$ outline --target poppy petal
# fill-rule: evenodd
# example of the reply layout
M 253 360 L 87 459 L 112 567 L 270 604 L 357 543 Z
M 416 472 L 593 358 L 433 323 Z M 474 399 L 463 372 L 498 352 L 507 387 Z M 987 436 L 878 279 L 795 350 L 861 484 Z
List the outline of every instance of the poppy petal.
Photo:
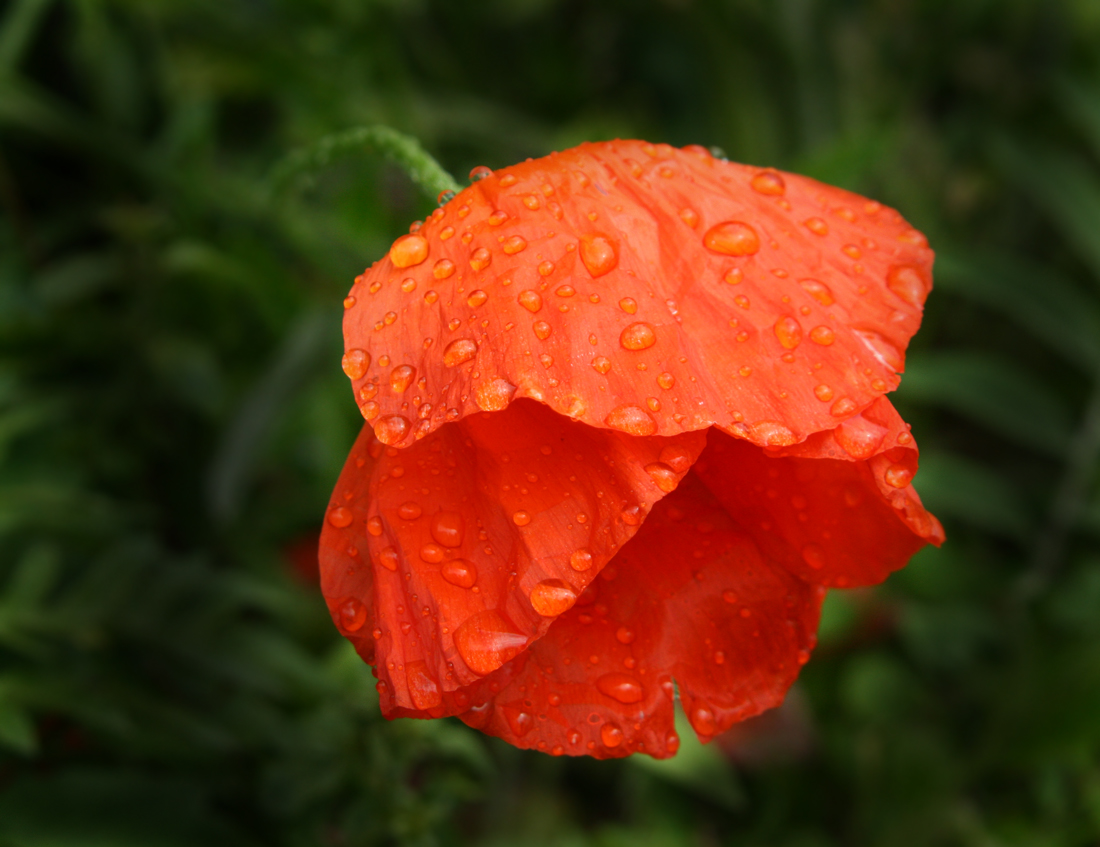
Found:
M 530 397 L 582 422 L 638 435 L 674 435 L 715 425 L 762 446 L 785 446 L 834 427 L 897 386 L 908 340 L 917 328 L 931 279 L 932 254 L 923 237 L 890 208 L 805 177 L 721 161 L 698 149 L 620 141 L 587 145 L 498 171 L 461 192 L 358 278 L 345 304 L 345 365 L 364 415 L 385 443 L 401 444 L 478 410 L 502 410 L 515 398 Z
M 331 615 L 339 631 L 350 640 L 361 657 L 369 664 L 375 661 L 375 642 L 371 634 L 374 629 L 374 582 L 365 530 L 370 506 L 370 479 L 383 447 L 369 427 L 364 426 L 350 452 L 332 495 L 321 534 L 318 553 L 321 588 Z
M 531 401 L 521 401 L 499 413 L 472 415 L 400 450 L 390 447 L 381 452 L 370 483 L 370 508 L 365 521 L 356 521 L 357 543 L 369 545 L 374 574 L 375 655 L 383 710 L 388 716 L 453 714 L 467 709 L 480 680 L 517 656 L 530 642 L 545 633 L 555 618 L 567 611 L 620 547 L 634 535 L 652 504 L 673 490 L 704 448 L 704 433 L 686 433 L 674 438 L 630 436 L 577 423 Z
M 561 754 L 618 757 L 641 751 L 661 759 L 673 755 L 680 744 L 673 725 L 674 682 L 697 735 L 705 742 L 737 722 L 780 704 L 813 646 L 824 589 L 806 583 L 770 562 L 693 473 L 674 492 L 657 504 L 637 535 L 602 572 L 579 604 L 555 621 L 545 636 L 526 650 L 521 667 L 461 718 L 467 723 L 519 747 Z
M 891 572 L 905 565 L 912 555 L 927 543 L 939 544 L 945 539 L 939 521 L 924 509 L 911 481 L 917 470 L 918 449 L 907 427 L 887 399 L 881 398 L 870 407 L 833 430 L 816 434 L 801 445 L 767 451 L 719 432 L 711 433 L 706 450 L 694 472 L 746 529 L 769 557 L 808 582 L 826 586 L 849 587 L 880 583 Z

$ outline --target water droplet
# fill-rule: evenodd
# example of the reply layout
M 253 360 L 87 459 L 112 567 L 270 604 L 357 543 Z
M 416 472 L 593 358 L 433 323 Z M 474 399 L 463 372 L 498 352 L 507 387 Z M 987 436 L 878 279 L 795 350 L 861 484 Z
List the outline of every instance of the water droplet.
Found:
M 415 378 L 416 373 L 415 369 L 408 365 L 400 365 L 391 372 L 390 379 L 390 384 L 393 391 L 398 393 L 402 393 L 407 390 Z
M 532 313 L 538 312 L 542 306 L 542 297 L 536 292 L 532 290 L 525 290 L 518 295 L 518 303 Z
M 889 486 L 900 489 L 906 487 L 911 483 L 913 476 L 913 471 L 906 467 L 901 465 L 892 465 L 884 472 L 884 478 Z
M 384 444 L 389 445 L 397 444 L 405 438 L 409 430 L 410 424 L 408 419 L 399 415 L 388 415 L 378 419 L 374 426 L 375 437 Z
M 816 235 L 821 236 L 827 235 L 829 231 L 828 224 L 822 219 L 818 217 L 812 217 L 804 221 L 804 226 Z
M 485 247 L 479 247 L 472 252 L 470 256 L 469 263 L 472 269 L 478 272 L 488 267 L 492 261 L 492 255 Z
M 537 270 L 541 276 L 546 277 L 553 273 L 555 269 L 555 264 L 549 260 L 545 260 L 538 265 Z
M 690 716 L 690 721 L 693 727 L 700 736 L 713 736 L 717 730 L 717 726 L 713 712 L 705 706 L 698 706 L 692 712 Z
M 679 481 L 678 475 L 666 464 L 659 462 L 647 464 L 644 469 L 660 490 L 666 493 L 669 493 L 675 490 Z
M 347 376 L 352 380 L 356 380 L 362 378 L 369 368 L 371 361 L 371 355 L 364 350 L 360 349 L 350 349 L 342 356 L 342 368 Z
M 703 240 L 704 246 L 713 251 L 724 255 L 739 256 L 752 255 L 758 252 L 760 247 L 759 238 L 754 228 L 746 223 L 738 221 L 726 221 L 716 225 L 707 231 Z
M 746 296 L 742 295 L 737 295 L 734 299 L 735 304 L 742 308 L 746 310 L 750 308 L 750 301 Z
M 621 643 L 625 645 L 632 643 L 635 639 L 635 633 L 627 627 L 623 626 L 616 631 L 616 639 Z
M 618 249 L 616 243 L 611 239 L 603 235 L 588 235 L 582 237 L 580 241 L 580 255 L 582 262 L 590 274 L 594 278 L 607 274 L 618 265 Z
M 383 522 L 379 516 L 373 516 L 367 520 L 367 531 L 371 536 L 378 537 L 382 535 L 384 530 Z
M 523 197 L 522 203 L 530 210 L 538 210 L 540 207 L 540 200 L 537 195 L 531 194 Z
M 507 174 L 499 179 L 499 185 L 502 187 L 509 187 L 513 185 L 518 181 L 516 176 L 513 174 Z
M 501 711 L 514 735 L 518 737 L 522 737 L 534 727 L 534 719 L 530 713 L 514 706 L 503 706 Z
M 819 345 L 828 346 L 834 343 L 835 337 L 834 331 L 828 326 L 821 325 L 813 328 L 810 333 L 810 340 Z
M 775 421 L 761 421 L 752 425 L 751 434 L 754 441 L 765 446 L 775 447 L 788 446 L 797 443 L 798 439 L 790 429 Z
M 858 408 L 855 402 L 847 397 L 842 397 L 835 402 L 831 407 L 830 412 L 833 416 L 840 417 L 848 416 L 854 413 Z
M 502 613 L 493 608 L 475 614 L 462 623 L 454 632 L 454 644 L 459 655 L 472 672 L 483 676 L 490 673 L 515 656 L 525 647 L 527 640 Z
M 442 698 L 436 681 L 431 677 L 425 662 L 421 660 L 408 663 L 406 667 L 406 676 L 409 692 L 415 708 L 424 711 L 436 708 L 442 703 Z
M 541 340 L 545 340 L 552 334 L 552 327 L 546 321 L 536 321 L 532 326 L 535 335 Z
M 620 336 L 620 343 L 623 348 L 634 351 L 646 349 L 653 346 L 656 342 L 656 333 L 652 326 L 642 321 L 628 325 L 622 332 Z
M 812 569 L 819 570 L 825 566 L 826 562 L 826 555 L 824 550 L 820 545 L 813 543 L 809 543 L 802 548 L 801 553 L 804 562 Z
M 418 519 L 422 514 L 422 508 L 420 504 L 414 501 L 407 501 L 398 507 L 398 516 L 404 520 L 410 521 Z
M 529 513 L 523 510 L 514 511 L 512 518 L 515 525 L 520 527 L 528 525 L 531 521 L 531 517 Z
M 623 704 L 630 704 L 640 702 L 644 697 L 644 691 L 642 685 L 631 675 L 620 673 L 609 673 L 597 678 L 596 686 L 601 693 Z
M 368 612 L 364 604 L 355 598 L 349 597 L 340 602 L 338 607 L 339 621 L 344 631 L 355 632 L 362 628 L 366 622 Z
M 450 277 L 455 272 L 456 268 L 455 264 L 450 260 L 445 258 L 437 261 L 433 267 L 433 276 L 437 279 L 441 280 Z
M 765 170 L 755 174 L 751 181 L 751 187 L 759 193 L 771 196 L 782 196 L 785 192 L 785 183 L 780 174 L 772 170 Z
M 478 349 L 476 343 L 470 339 L 456 339 L 448 344 L 443 353 L 443 362 L 446 367 L 455 367 L 472 359 L 476 354 Z
M 729 604 L 734 604 L 737 602 L 738 598 L 737 594 L 731 590 L 725 590 L 722 595 L 724 601 Z
M 841 248 L 843 253 L 850 258 L 854 260 L 859 260 L 862 256 L 862 251 L 856 245 L 848 244 Z
M 871 352 L 877 361 L 894 371 L 899 372 L 903 369 L 904 361 L 904 356 L 898 348 L 877 332 L 862 330 L 854 330 L 855 334 Z
M 606 375 L 611 370 L 612 362 L 607 357 L 597 356 L 592 360 L 591 365 L 598 373 Z
M 665 372 L 657 376 L 656 381 L 660 388 L 667 390 L 671 389 L 675 384 L 675 378 L 671 373 Z
M 501 411 L 509 405 L 516 391 L 516 386 L 499 377 L 491 382 L 478 384 L 475 389 L 475 402 L 482 411 Z
M 438 301 L 438 293 L 433 290 L 428 290 L 430 291 L 426 292 L 423 299 L 426 304 L 431 305 Z
M 508 218 L 507 213 L 501 210 L 494 210 L 487 219 L 488 224 L 494 227 L 502 225 Z
M 523 237 L 518 235 L 514 235 L 505 239 L 501 245 L 504 253 L 508 255 L 514 255 L 526 249 L 527 243 Z
M 446 226 L 440 231 L 439 236 L 440 240 L 444 241 L 454 236 L 455 232 L 454 228 L 451 226 Z
M 624 405 L 616 408 L 609 413 L 604 422 L 609 427 L 636 436 L 646 436 L 655 434 L 658 429 L 658 425 L 646 410 L 640 407 L 632 405 Z
M 833 430 L 833 437 L 846 453 L 853 458 L 861 460 L 869 458 L 876 453 L 884 440 L 888 430 L 868 420 L 861 415 L 856 415 L 846 420 Z
M 445 557 L 445 551 L 443 547 L 438 544 L 429 542 L 423 545 L 419 551 L 419 555 L 422 561 L 432 564 L 439 564 Z
M 601 740 L 604 745 L 609 748 L 615 748 L 619 746 L 623 743 L 624 737 L 622 730 L 615 724 L 609 722 L 602 725 L 600 731 Z
M 641 524 L 644 517 L 644 513 L 639 505 L 630 505 L 621 510 L 620 516 L 624 524 L 631 526 L 637 526 Z
M 896 265 L 890 267 L 887 273 L 887 285 L 890 290 L 908 304 L 921 307 L 927 295 L 928 287 L 921 273 L 916 267 L 909 265 Z
M 726 656 L 724 652 L 720 650 L 715 651 L 712 658 L 715 663 L 720 665 L 725 663 Z
M 462 559 L 454 559 L 445 563 L 440 571 L 443 579 L 452 584 L 464 588 L 471 588 L 477 581 L 477 570 L 474 564 Z
M 585 571 L 590 569 L 593 564 L 593 557 L 590 551 L 585 548 L 580 548 L 571 553 L 570 562 L 572 568 L 577 571 Z
M 815 279 L 804 279 L 799 281 L 800 286 L 816 301 L 823 306 L 830 306 L 834 304 L 835 300 L 829 287 L 825 284 Z
M 328 516 L 328 522 L 333 526 L 337 528 L 345 528 L 351 525 L 354 519 L 352 510 L 343 506 L 337 506 L 329 511 Z
M 440 544 L 449 548 L 457 548 L 462 545 L 464 538 L 464 520 L 462 515 L 457 511 L 440 510 L 433 515 L 430 530 L 432 537 Z
M 684 223 L 693 229 L 698 225 L 699 219 L 698 213 L 694 209 L 688 208 L 680 209 L 679 216 Z
M 781 345 L 787 349 L 794 349 L 798 347 L 801 342 L 803 333 L 801 325 L 794 317 L 788 316 L 784 316 L 779 319 L 774 326 L 774 332 Z
M 666 749 L 670 754 L 675 755 L 678 751 L 680 747 L 680 739 L 677 733 L 671 731 L 666 738 Z
M 469 180 L 472 182 L 476 182 L 485 179 L 492 175 L 493 171 L 486 166 L 475 166 L 469 173 Z
M 560 297 L 566 298 L 574 296 L 576 292 L 575 288 L 570 285 L 561 285 L 555 290 L 555 294 Z
M 479 289 L 470 293 L 470 294 L 467 298 L 467 305 L 472 308 L 477 308 L 485 304 L 488 299 L 488 294 L 484 291 Z
M 344 299 L 343 303 L 345 310 L 353 308 L 357 302 L 355 296 L 349 296 Z
M 406 268 L 420 264 L 427 258 L 429 247 L 427 239 L 420 235 L 410 234 L 401 237 L 394 241 L 389 252 L 389 257 L 394 266 L 398 268 Z
M 399 556 L 396 550 L 393 546 L 387 546 L 380 551 L 378 555 L 378 561 L 381 566 L 391 571 L 396 571 L 399 563 Z
M 814 389 L 814 393 L 818 400 L 825 402 L 830 401 L 834 395 L 833 391 L 830 386 L 823 384 L 819 384 Z
M 553 579 L 543 581 L 534 586 L 531 591 L 530 598 L 531 605 L 538 614 L 547 617 L 557 617 L 573 606 L 577 598 L 577 592 L 562 580 Z

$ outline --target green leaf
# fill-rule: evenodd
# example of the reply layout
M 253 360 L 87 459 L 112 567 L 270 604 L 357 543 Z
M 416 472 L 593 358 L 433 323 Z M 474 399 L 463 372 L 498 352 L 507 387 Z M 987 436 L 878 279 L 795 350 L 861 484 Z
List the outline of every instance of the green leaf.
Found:
M 912 357 L 907 366 L 898 396 L 908 401 L 940 406 L 951 410 L 1013 441 L 1054 456 L 1061 456 L 1067 449 L 1072 433 L 1071 417 L 1058 398 L 1045 385 L 1002 360 L 978 354 L 960 353 L 938 353 Z
M 4 687 L 0 685 L 0 745 L 25 756 L 33 755 L 38 750 L 38 741 L 34 723 L 29 712 L 10 698 Z
M 1026 539 L 1032 530 L 1032 520 L 1019 494 L 1001 473 L 963 456 L 925 450 L 920 456 L 920 469 L 915 481 L 915 486 L 928 509 L 941 518 L 955 518 L 996 534 L 1021 540 Z

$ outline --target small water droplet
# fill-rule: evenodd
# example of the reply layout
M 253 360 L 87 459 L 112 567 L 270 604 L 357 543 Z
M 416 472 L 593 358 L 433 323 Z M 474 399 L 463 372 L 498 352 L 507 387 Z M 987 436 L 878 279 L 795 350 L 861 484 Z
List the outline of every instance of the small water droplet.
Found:
M 368 519 L 367 524 L 367 531 L 371 536 L 378 537 L 382 535 L 384 530 L 384 526 L 380 517 L 376 515 Z
M 913 471 L 902 465 L 892 465 L 884 472 L 884 478 L 889 486 L 900 489 L 907 487 L 911 483 L 913 476 Z
M 427 258 L 429 250 L 428 241 L 422 236 L 415 234 L 409 234 L 401 237 L 394 241 L 389 252 L 389 257 L 394 266 L 398 268 L 406 268 L 420 264 Z
M 398 507 L 398 516 L 404 520 L 410 521 L 418 519 L 422 514 L 422 508 L 420 504 L 414 501 L 407 501 Z
M 338 606 L 339 621 L 344 630 L 351 632 L 355 632 L 361 629 L 366 622 L 368 613 L 364 604 L 355 598 L 350 597 L 341 601 Z
M 833 437 L 846 453 L 853 458 L 861 460 L 869 458 L 876 453 L 883 442 L 888 430 L 868 420 L 861 415 L 856 415 L 846 420 L 833 430 Z
M 724 601 L 729 604 L 734 604 L 737 602 L 738 598 L 737 594 L 731 590 L 725 590 L 722 595 Z
M 834 402 L 829 411 L 833 416 L 840 417 L 848 416 L 854 413 L 858 408 L 855 402 L 847 397 L 843 397 Z
M 488 294 L 484 291 L 479 289 L 470 293 L 470 294 L 467 298 L 467 305 L 472 308 L 477 308 L 485 304 L 488 299 Z
M 623 348 L 634 351 L 646 349 L 653 346 L 656 342 L 656 333 L 652 326 L 643 322 L 636 322 L 625 327 L 620 336 L 620 343 Z
M 604 745 L 609 748 L 615 748 L 619 746 L 623 743 L 624 737 L 622 730 L 615 724 L 610 722 L 602 725 L 600 731 L 601 740 Z
M 601 693 L 623 704 L 630 704 L 640 702 L 644 697 L 644 691 L 642 685 L 631 675 L 620 673 L 609 673 L 599 677 L 596 682 L 596 686 Z
M 520 293 L 517 299 L 520 304 L 529 311 L 533 313 L 538 312 L 542 306 L 542 297 L 536 291 L 528 289 Z
M 408 365 L 400 365 L 391 372 L 390 379 L 390 384 L 393 391 L 397 393 L 402 393 L 407 390 L 415 378 L 416 373 L 415 369 Z
M 657 376 L 656 381 L 660 388 L 667 390 L 671 389 L 675 384 L 675 378 L 671 373 L 665 372 Z
M 635 633 L 627 627 L 623 626 L 616 631 L 616 639 L 621 643 L 625 645 L 632 643 L 635 639 Z
M 812 329 L 809 335 L 811 341 L 822 346 L 828 346 L 834 343 L 835 337 L 834 331 L 829 326 L 820 325 Z
M 830 306 L 834 304 L 835 300 L 829 287 L 824 283 L 815 279 L 804 279 L 799 281 L 800 286 L 816 301 L 823 306 Z
M 504 253 L 508 255 L 514 255 L 526 249 L 527 243 L 523 237 L 518 235 L 514 235 L 505 239 L 501 245 Z
M 591 365 L 598 373 L 605 375 L 611 370 L 612 362 L 607 357 L 597 356 L 592 360 Z
M 337 506 L 329 511 L 328 516 L 328 522 L 333 526 L 337 528 L 345 528 L 351 525 L 354 519 L 352 510 L 343 506 Z
M 834 395 L 832 388 L 825 384 L 819 384 L 814 389 L 814 393 L 818 400 L 825 402 L 830 401 Z
M 785 192 L 785 183 L 780 174 L 773 170 L 765 170 L 755 174 L 751 181 L 751 187 L 759 193 L 771 196 L 782 196 Z
M 553 273 L 555 269 L 555 264 L 549 260 L 545 260 L 538 265 L 537 268 L 539 275 L 546 277 Z
M 713 712 L 705 706 L 698 706 L 691 712 L 690 721 L 693 727 L 700 736 L 713 736 L 716 732 L 717 726 Z
M 593 564 L 593 557 L 590 551 L 585 548 L 579 548 L 572 553 L 570 557 L 570 564 L 573 569 L 577 571 L 585 571 L 590 569 Z
M 441 545 L 430 542 L 423 545 L 419 551 L 419 555 L 422 561 L 432 564 L 439 564 L 445 559 L 445 550 Z
M 637 436 L 646 436 L 655 434 L 658 429 L 657 424 L 647 411 L 640 407 L 632 405 L 622 405 L 611 411 L 605 419 L 605 423 L 608 427 Z
M 818 217 L 812 217 L 804 221 L 804 226 L 817 236 L 824 236 L 828 234 L 829 230 L 828 224 L 822 219 Z
M 759 238 L 754 228 L 749 224 L 739 221 L 726 221 L 716 225 L 707 231 L 703 240 L 704 246 L 713 251 L 724 255 L 739 256 L 753 255 L 759 251 L 760 245 Z
M 644 469 L 660 490 L 666 493 L 674 491 L 678 485 L 679 479 L 678 475 L 667 465 L 660 462 L 647 464 Z
M 515 525 L 520 527 L 528 525 L 531 521 L 531 517 L 529 513 L 523 510 L 514 511 L 512 518 Z
M 680 209 L 679 216 L 683 222 L 691 228 L 695 228 L 699 222 L 699 218 L 698 214 L 694 209 L 688 208 Z
M 445 581 L 462 588 L 471 588 L 477 581 L 477 570 L 474 564 L 462 559 L 452 559 L 444 564 L 440 572 Z
M 543 581 L 534 586 L 531 591 L 530 598 L 531 605 L 538 614 L 545 617 L 557 617 L 573 606 L 577 598 L 577 592 L 562 580 L 553 579 Z
M 774 326 L 774 332 L 781 345 L 787 349 L 794 349 L 798 347 L 801 342 L 803 334 L 802 328 L 799 322 L 793 316 L 784 316 L 779 319 Z
M 391 571 L 396 571 L 399 563 L 399 556 L 396 550 L 393 546 L 387 546 L 380 551 L 378 555 L 378 561 L 381 566 Z
M 443 353 L 443 362 L 446 367 L 455 367 L 472 359 L 476 354 L 478 349 L 476 343 L 470 339 L 456 339 L 448 344 Z
M 536 321 L 532 326 L 535 335 L 541 340 L 545 340 L 552 334 L 552 327 L 546 321 Z
M 440 510 L 433 515 L 430 530 L 432 537 L 440 544 L 449 548 L 457 548 L 462 545 L 464 538 L 464 518 L 459 512 L 447 510 Z
M 433 276 L 437 279 L 441 280 L 450 277 L 455 272 L 456 268 L 454 262 L 445 258 L 437 261 L 433 267 Z
M 594 278 L 602 276 L 613 270 L 618 264 L 618 248 L 616 243 L 605 235 L 589 235 L 581 237 L 580 244 L 580 255 L 582 262 L 590 274 Z
M 342 356 L 342 368 L 347 376 L 352 380 L 356 380 L 362 378 L 369 368 L 371 361 L 371 355 L 364 350 L 360 349 L 350 349 Z
M 397 415 L 389 415 L 379 418 L 374 425 L 375 437 L 384 444 L 389 445 L 400 443 L 407 436 L 410 426 L 409 420 L 403 416 Z

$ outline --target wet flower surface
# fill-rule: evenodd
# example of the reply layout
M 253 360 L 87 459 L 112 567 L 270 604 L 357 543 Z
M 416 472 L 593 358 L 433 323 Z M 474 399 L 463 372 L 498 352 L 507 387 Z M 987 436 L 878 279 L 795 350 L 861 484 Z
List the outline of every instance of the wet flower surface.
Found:
M 620 141 L 580 147 L 481 177 L 394 243 L 387 256 L 358 278 L 345 303 L 345 369 L 366 422 L 334 492 L 321 542 L 322 586 L 335 622 L 377 673 L 382 710 L 390 717 L 453 716 L 514 744 L 557 754 L 672 756 L 680 743 L 672 727 L 675 692 L 702 740 L 779 703 L 811 653 L 824 589 L 878 583 L 942 531 L 912 489 L 918 448 L 885 395 L 894 388 L 931 283 L 932 254 L 923 237 L 890 208 L 806 178 L 717 160 L 703 149 Z

